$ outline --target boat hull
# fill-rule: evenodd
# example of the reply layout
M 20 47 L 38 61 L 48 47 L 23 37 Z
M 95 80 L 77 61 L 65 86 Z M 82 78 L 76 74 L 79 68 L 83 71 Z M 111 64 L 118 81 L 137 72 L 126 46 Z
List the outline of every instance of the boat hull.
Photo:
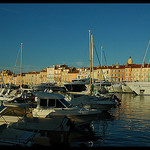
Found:
M 150 95 L 150 82 L 128 82 L 126 83 L 131 89 L 132 90 L 138 95 Z

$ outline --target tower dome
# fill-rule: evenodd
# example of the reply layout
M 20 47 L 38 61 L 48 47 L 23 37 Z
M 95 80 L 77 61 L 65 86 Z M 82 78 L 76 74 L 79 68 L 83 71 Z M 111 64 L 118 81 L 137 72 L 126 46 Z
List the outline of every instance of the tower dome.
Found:
M 128 64 L 132 64 L 133 63 L 133 59 L 132 61 L 131 55 L 130 58 L 128 60 Z

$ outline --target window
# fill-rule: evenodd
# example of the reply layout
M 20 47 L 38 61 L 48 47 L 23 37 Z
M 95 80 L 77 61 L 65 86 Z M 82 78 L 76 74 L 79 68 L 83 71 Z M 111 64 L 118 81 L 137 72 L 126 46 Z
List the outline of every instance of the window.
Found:
M 71 106 L 66 100 L 62 99 L 59 100 L 68 107 Z
M 47 106 L 47 99 L 40 99 L 40 106 Z
M 48 102 L 48 106 L 53 107 L 55 106 L 55 99 L 49 99 Z
M 56 100 L 56 108 L 64 108 L 63 104 L 58 100 Z

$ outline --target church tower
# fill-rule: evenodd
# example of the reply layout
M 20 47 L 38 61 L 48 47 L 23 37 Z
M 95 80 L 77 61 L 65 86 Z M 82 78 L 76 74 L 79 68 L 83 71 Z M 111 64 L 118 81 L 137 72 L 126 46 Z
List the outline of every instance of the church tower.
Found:
M 130 58 L 128 60 L 128 64 L 132 64 L 133 63 L 133 59 L 132 61 L 131 55 Z

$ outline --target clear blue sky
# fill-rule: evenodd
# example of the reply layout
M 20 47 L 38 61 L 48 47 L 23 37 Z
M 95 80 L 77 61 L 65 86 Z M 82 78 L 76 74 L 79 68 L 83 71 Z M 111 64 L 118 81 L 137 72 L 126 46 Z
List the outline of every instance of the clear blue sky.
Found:
M 78 67 L 85 66 L 89 66 L 89 43 L 88 30 L 90 29 L 93 34 L 95 44 L 100 56 L 100 47 L 103 46 L 105 53 L 108 65 L 116 64 L 117 62 L 120 64 L 125 64 L 130 56 L 133 58 L 133 63 L 141 63 L 143 59 L 150 36 L 150 4 L 4 4 L 0 3 L 0 49 L 1 53 L 0 58 L 0 70 L 7 69 L 13 70 L 16 60 L 17 54 L 19 50 L 21 41 L 23 44 L 23 72 L 26 72 L 34 70 L 42 70 L 42 69 L 55 64 L 65 64 Z M 148 63 L 150 56 L 150 49 L 147 54 L 146 61 Z M 95 58 L 94 62 L 96 67 L 99 64 L 94 53 Z M 19 61 L 17 67 L 19 70 Z M 103 60 L 103 66 L 105 63 Z

